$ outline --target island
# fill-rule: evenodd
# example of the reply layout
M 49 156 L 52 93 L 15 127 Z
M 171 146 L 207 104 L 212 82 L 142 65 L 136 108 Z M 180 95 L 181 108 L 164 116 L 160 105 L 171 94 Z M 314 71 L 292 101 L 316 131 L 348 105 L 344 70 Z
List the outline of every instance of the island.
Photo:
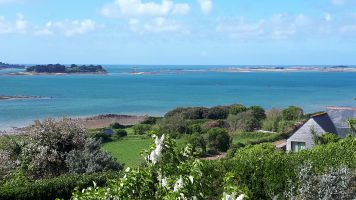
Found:
M 5 69 L 24 69 L 25 67 L 24 65 L 12 64 L 1 62 L 0 63 L 0 70 Z
M 88 73 L 96 73 L 100 74 L 107 73 L 105 69 L 100 65 L 77 65 L 73 64 L 68 67 L 64 65 L 58 64 L 49 64 L 47 65 L 38 65 L 27 67 L 26 70 L 27 73 L 40 73 L 38 74 L 44 73 L 53 74 L 51 73 L 58 74 L 68 74 L 79 73 L 83 74 Z

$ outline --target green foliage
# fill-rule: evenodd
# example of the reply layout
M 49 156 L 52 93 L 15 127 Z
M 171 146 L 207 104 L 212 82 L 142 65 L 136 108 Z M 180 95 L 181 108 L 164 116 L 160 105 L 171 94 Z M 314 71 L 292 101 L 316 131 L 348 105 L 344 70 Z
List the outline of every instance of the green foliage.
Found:
M 221 128 L 213 128 L 207 132 L 208 147 L 212 150 L 215 151 L 219 151 L 226 152 L 230 146 L 230 137 L 226 130 Z
M 247 109 L 252 111 L 252 113 L 257 120 L 258 121 L 260 122 L 261 121 L 266 118 L 265 110 L 262 107 L 258 106 L 251 106 Z
M 146 116 L 142 122 L 140 123 L 143 124 L 147 124 L 152 125 L 156 124 L 156 123 L 159 118 L 160 117 Z
M 331 133 L 326 133 L 320 136 L 316 135 L 314 135 L 314 140 L 315 144 L 319 145 L 324 144 L 333 143 L 339 141 L 341 139 L 338 135 Z
M 123 167 L 109 154 L 101 150 L 101 142 L 96 140 L 91 139 L 86 142 L 84 149 L 75 149 L 69 152 L 66 156 L 66 160 L 65 160 L 69 173 L 73 173 L 80 174 L 98 172 L 112 170 L 119 170 Z
M 239 132 L 232 135 L 233 140 L 232 140 L 234 145 L 235 144 L 240 143 L 245 145 L 252 144 L 256 144 L 268 142 L 272 142 L 278 140 L 281 136 L 281 134 L 276 133 L 272 133 L 254 132 Z
M 128 134 L 126 130 L 124 129 L 118 129 L 114 131 L 114 137 L 119 138 L 126 137 Z
M 118 177 L 120 173 L 114 172 L 107 172 L 105 173 L 98 173 L 83 175 L 65 175 L 50 179 L 45 179 L 33 181 L 34 180 L 23 179 L 6 183 L 0 186 L 0 199 L 5 200 L 17 199 L 18 200 L 45 200 L 58 198 L 65 199 L 70 199 L 72 192 L 74 188 L 81 189 L 89 187 L 94 182 L 99 186 L 105 186 L 108 179 L 113 179 Z
M 348 125 L 350 130 L 350 134 L 355 135 L 356 135 L 356 119 L 349 119 L 348 121 Z
M 125 127 L 126 126 L 119 124 L 121 123 L 116 122 L 114 123 L 110 126 L 112 129 L 124 129 Z
M 240 104 L 233 104 L 229 106 L 229 114 L 234 115 L 236 115 L 241 112 L 247 111 L 247 107 L 244 106 Z
M 206 118 L 211 119 L 226 119 L 229 113 L 229 107 L 225 106 L 216 106 L 211 108 L 210 108 L 208 112 L 207 111 L 207 115 Z
M 250 199 L 271 199 L 279 194 L 283 191 L 288 191 L 291 187 L 290 182 L 294 184 L 298 184 L 297 172 L 300 167 L 306 164 L 311 164 L 311 173 L 316 174 L 322 174 L 331 167 L 345 166 L 352 169 L 356 169 L 356 138 L 350 137 L 336 142 L 318 146 L 308 151 L 303 151 L 295 153 L 286 153 L 280 150 L 275 149 L 274 145 L 268 144 L 263 144 L 246 147 L 237 151 L 233 160 L 227 161 L 228 165 L 227 166 L 228 170 L 234 173 L 239 179 L 239 185 L 247 186 L 251 192 Z
M 278 131 L 279 123 L 282 119 L 282 113 L 279 109 L 273 108 L 272 109 L 267 111 L 266 114 L 266 118 L 262 123 L 262 129 L 264 130 L 277 132 Z
M 192 145 L 193 151 L 197 151 L 198 152 L 202 155 L 206 153 L 207 149 L 207 142 L 203 135 L 197 133 L 192 135 L 188 138 L 188 143 Z
M 190 134 L 191 132 L 190 126 L 189 125 L 189 121 L 185 119 L 184 118 L 182 115 L 176 115 L 171 117 L 165 118 L 161 120 L 157 123 L 157 128 L 159 133 L 161 134 L 166 133 L 175 138 L 177 138 L 185 134 Z
M 229 115 L 227 122 L 231 131 L 252 131 L 257 128 L 259 127 L 259 122 L 253 113 L 254 112 L 250 110 L 248 111 L 241 112 L 236 115 Z
M 151 125 L 145 124 L 139 124 L 135 125 L 132 127 L 134 132 L 134 134 L 138 135 L 142 135 L 147 134 L 150 129 L 151 131 Z
M 282 115 L 284 120 L 298 120 L 303 118 L 304 113 L 302 108 L 294 106 L 289 106 L 289 107 L 285 109 L 282 111 Z

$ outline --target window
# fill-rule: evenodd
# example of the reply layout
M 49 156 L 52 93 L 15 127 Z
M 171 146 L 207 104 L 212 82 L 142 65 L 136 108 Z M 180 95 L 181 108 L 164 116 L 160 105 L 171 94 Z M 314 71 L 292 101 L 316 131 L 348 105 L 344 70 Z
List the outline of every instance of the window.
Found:
M 301 150 L 304 150 L 305 148 L 305 142 L 293 142 L 291 143 L 292 149 L 293 152 L 297 152 Z

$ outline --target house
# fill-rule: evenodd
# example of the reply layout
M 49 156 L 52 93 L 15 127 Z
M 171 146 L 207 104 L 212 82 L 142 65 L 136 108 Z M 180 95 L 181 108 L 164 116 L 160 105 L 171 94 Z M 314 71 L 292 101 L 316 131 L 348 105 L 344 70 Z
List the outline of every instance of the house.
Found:
M 314 115 L 295 132 L 291 137 L 287 139 L 287 148 L 286 146 L 287 151 L 297 151 L 305 149 L 311 149 L 314 145 L 314 138 L 313 133 L 319 136 L 327 133 L 331 133 L 336 134 L 343 138 L 349 133 L 348 120 L 356 118 L 356 108 L 348 107 L 326 107 L 326 112 L 320 114 Z

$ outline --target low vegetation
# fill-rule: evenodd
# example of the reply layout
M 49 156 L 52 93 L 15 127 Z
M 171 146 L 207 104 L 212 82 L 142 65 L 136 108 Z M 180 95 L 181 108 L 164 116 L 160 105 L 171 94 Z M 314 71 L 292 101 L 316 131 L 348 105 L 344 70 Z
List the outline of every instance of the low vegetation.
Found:
M 27 67 L 26 70 L 27 72 L 44 73 L 104 73 L 107 71 L 100 65 L 84 65 L 80 66 L 73 64 L 69 67 L 64 66 L 66 65 L 54 64 L 50 64 L 46 65 L 38 65 Z
M 0 137 L 0 199 L 53 199 L 57 197 L 65 199 L 300 199 L 351 199 L 355 194 L 356 142 L 353 136 L 342 139 L 329 134 L 315 137 L 317 146 L 311 150 L 289 153 L 275 147 L 271 142 L 287 138 L 292 131 L 302 124 L 307 118 L 302 109 L 294 106 L 281 110 L 276 108 L 266 111 L 257 105 L 248 107 L 238 104 L 227 106 L 178 108 L 168 112 L 163 118 L 147 117 L 142 123 L 131 126 L 125 126 L 117 123 L 102 129 L 86 130 L 77 122 L 67 119 L 56 121 L 51 119 L 36 123 L 24 135 Z M 227 151 L 227 157 L 216 160 L 215 155 L 225 155 Z M 206 156 L 212 159 L 201 159 Z

